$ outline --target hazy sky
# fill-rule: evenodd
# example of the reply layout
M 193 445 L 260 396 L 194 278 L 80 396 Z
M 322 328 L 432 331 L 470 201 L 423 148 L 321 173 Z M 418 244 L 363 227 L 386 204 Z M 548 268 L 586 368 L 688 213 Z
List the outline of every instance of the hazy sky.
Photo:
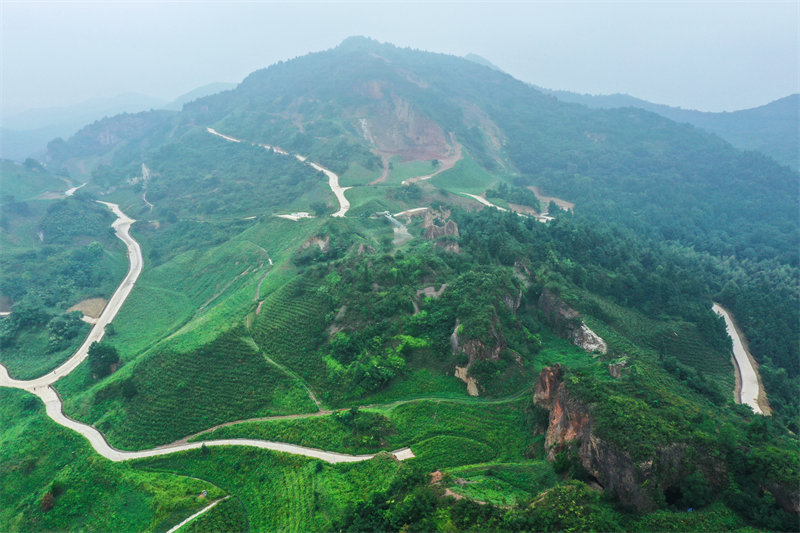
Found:
M 349 35 L 362 35 L 403 46 L 459 55 L 476 52 L 518 78 L 544 87 L 596 94 L 622 92 L 660 103 L 713 111 L 754 107 L 800 90 L 798 86 L 800 2 L 519 2 L 506 4 L 471 2 L 342 3 L 338 2 L 273 3 L 267 2 L 46 2 L 2 0 L 2 104 L 4 111 L 72 104 L 91 98 L 134 92 L 169 99 L 214 81 L 241 81 L 250 71 L 309 52 L 332 48 Z

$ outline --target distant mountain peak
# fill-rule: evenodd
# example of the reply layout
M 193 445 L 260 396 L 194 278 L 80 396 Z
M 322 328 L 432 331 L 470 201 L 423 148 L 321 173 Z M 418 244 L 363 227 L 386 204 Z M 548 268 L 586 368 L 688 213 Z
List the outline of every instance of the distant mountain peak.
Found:
M 336 48 L 343 51 L 375 51 L 381 48 L 390 47 L 394 47 L 390 44 L 381 42 L 373 38 L 362 36 L 351 36 L 344 39 Z

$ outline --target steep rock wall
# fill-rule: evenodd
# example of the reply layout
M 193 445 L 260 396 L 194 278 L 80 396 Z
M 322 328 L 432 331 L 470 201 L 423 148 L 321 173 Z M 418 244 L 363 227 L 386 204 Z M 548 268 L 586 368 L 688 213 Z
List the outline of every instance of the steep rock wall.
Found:
M 563 380 L 565 369 L 559 365 L 542 369 L 534 388 L 534 403 L 550 411 L 548 427 L 545 440 L 545 447 L 550 461 L 554 461 L 557 454 L 571 445 L 576 445 L 581 466 L 607 490 L 614 492 L 621 501 L 643 511 L 651 510 L 655 507 L 654 498 L 665 487 L 677 482 L 685 452 L 685 446 L 679 444 L 669 445 L 659 449 L 653 458 L 637 463 L 624 451 L 596 435 L 590 407 L 571 396 Z

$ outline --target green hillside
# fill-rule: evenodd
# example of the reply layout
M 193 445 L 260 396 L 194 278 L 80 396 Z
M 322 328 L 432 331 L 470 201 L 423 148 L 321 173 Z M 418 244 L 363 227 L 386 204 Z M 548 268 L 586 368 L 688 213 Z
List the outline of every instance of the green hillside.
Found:
M 119 357 L 101 373 L 91 357 L 53 385 L 69 418 L 94 426 L 118 450 L 144 450 L 185 440 L 258 439 L 347 454 L 378 454 L 368 461 L 340 464 L 243 446 L 212 446 L 114 465 L 92 451 L 80 436 L 45 419 L 32 395 L 2 388 L 5 439 L 23 444 L 0 446 L 0 477 L 7 480 L 0 530 L 166 529 L 180 511 L 200 506 L 189 492 L 208 485 L 208 500 L 230 496 L 184 530 L 331 531 L 793 530 L 797 522 L 800 365 L 797 174 L 760 155 L 739 151 L 716 136 L 634 109 L 598 110 L 561 102 L 499 71 L 463 59 L 350 37 L 341 46 L 255 71 L 234 89 L 190 102 L 179 112 L 151 112 L 104 119 L 49 147 L 47 167 L 3 165 L 2 183 L 15 183 L 15 198 L 3 199 L 0 305 L 11 314 L 0 319 L 1 362 L 15 378 L 36 378 L 70 356 L 89 329 L 69 307 L 87 298 L 109 298 L 128 267 L 124 247 L 109 228 L 114 216 L 94 199 L 117 203 L 135 221 L 130 232 L 143 249 L 144 269 L 99 345 Z M 734 402 L 736 379 L 725 322 L 710 310 L 715 301 L 733 310 L 755 357 L 773 416 L 761 416 Z M 80 516 L 39 505 L 53 479 L 68 479 Z M 70 198 L 40 196 L 65 173 L 86 186 Z M 86 481 L 62 463 L 67 453 L 81 457 Z M 92 498 L 114 476 L 124 481 L 114 491 Z M 414 456 L 401 461 L 387 453 L 408 447 Z M 57 451 L 36 460 L 35 447 Z M 62 438 L 46 440 L 49 426 Z

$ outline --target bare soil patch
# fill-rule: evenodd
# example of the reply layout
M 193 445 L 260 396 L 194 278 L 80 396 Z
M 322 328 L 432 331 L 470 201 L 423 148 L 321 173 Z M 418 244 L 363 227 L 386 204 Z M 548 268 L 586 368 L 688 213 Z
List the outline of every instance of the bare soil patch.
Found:
M 449 153 L 439 159 L 440 163 L 438 169 L 433 173 L 429 175 L 419 176 L 413 177 L 403 181 L 402 184 L 406 185 L 430 179 L 440 173 L 453 168 L 458 161 L 462 159 L 462 146 L 455 140 L 455 136 L 451 133 L 450 135 L 453 146 Z
M 91 298 L 82 301 L 68 309 L 67 312 L 79 311 L 84 315 L 91 318 L 98 318 L 107 304 L 108 300 L 103 298 Z
M 555 203 L 559 208 L 566 211 L 570 211 L 574 210 L 575 204 L 559 198 L 550 196 L 544 195 L 539 187 L 533 186 L 529 186 L 528 189 L 532 191 L 543 205 L 546 212 L 546 207 L 551 201 Z

